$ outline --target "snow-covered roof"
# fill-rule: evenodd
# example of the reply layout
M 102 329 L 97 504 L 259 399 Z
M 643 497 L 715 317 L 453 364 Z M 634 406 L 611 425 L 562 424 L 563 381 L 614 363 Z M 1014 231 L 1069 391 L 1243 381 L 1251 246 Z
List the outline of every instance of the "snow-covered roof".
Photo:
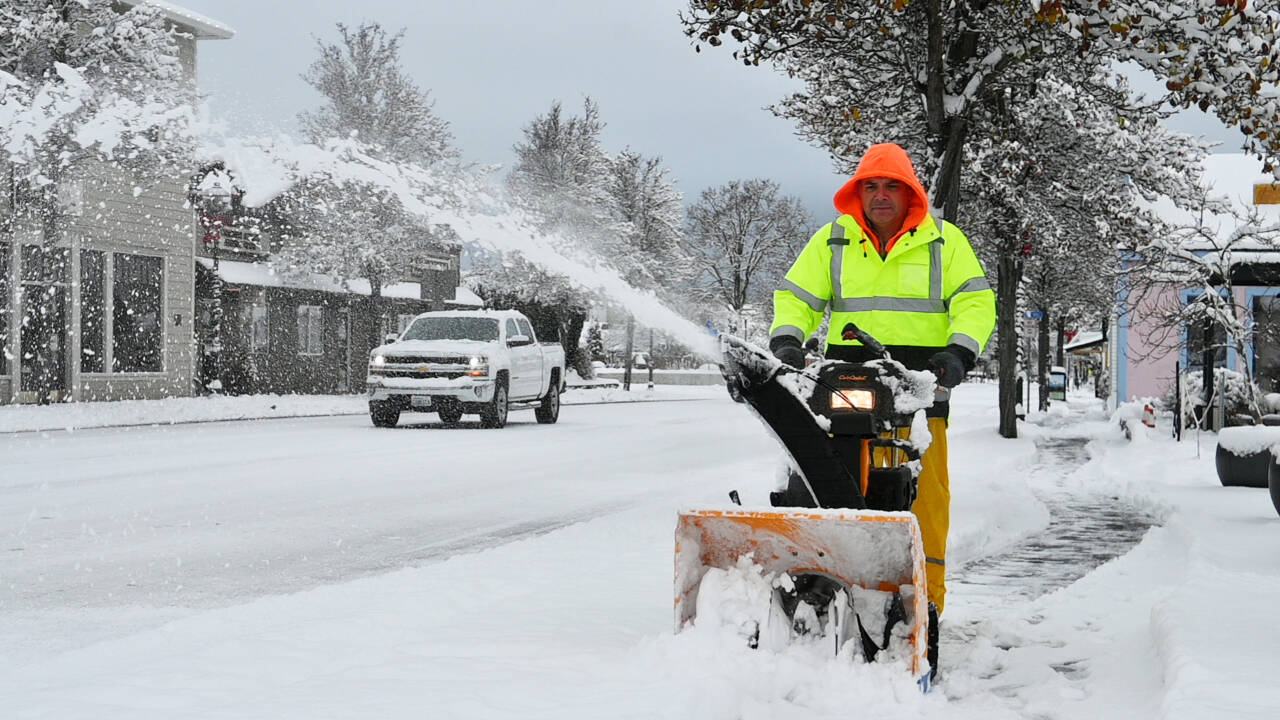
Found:
M 231 39 L 235 34 L 235 30 L 223 23 L 174 4 L 161 0 L 120 0 L 127 5 L 134 6 L 146 3 L 154 5 L 161 9 L 166 17 L 173 22 L 192 32 L 196 39 Z
M 319 274 L 281 274 L 265 263 L 219 260 L 218 275 L 229 284 L 287 288 L 369 296 L 372 292 L 367 279 L 351 279 L 345 288 L 337 278 Z M 421 299 L 420 283 L 402 282 L 382 287 L 382 297 L 402 299 Z M 212 269 L 212 259 L 197 257 L 197 261 L 206 268 Z
M 455 289 L 455 295 L 453 299 L 443 301 L 447 304 L 466 306 L 480 308 L 484 307 L 485 301 L 468 288 L 461 286 Z

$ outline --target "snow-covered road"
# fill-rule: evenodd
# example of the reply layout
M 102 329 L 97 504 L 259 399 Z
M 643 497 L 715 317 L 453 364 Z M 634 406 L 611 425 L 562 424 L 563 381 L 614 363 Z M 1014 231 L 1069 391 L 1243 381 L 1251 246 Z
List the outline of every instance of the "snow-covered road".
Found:
M 709 388 L 700 401 L 567 406 L 557 426 L 536 425 L 531 412 L 513 412 L 511 425 L 500 431 L 482 431 L 470 422 L 452 430 L 439 425 L 434 415 L 405 415 L 406 424 L 391 431 L 372 428 L 366 416 L 351 416 L 0 435 L 0 453 L 5 466 L 0 489 L 0 665 L 24 662 L 112 634 L 103 630 L 100 615 L 125 608 L 134 620 L 118 630 L 133 632 L 151 623 L 144 608 L 154 608 L 155 624 L 189 609 L 217 607 L 436 561 L 459 552 L 474 552 L 656 499 L 664 502 L 702 486 L 723 494 L 731 472 L 750 464 L 771 467 L 775 451 L 768 444 L 739 442 L 760 428 L 718 391 Z M 740 447 L 738 457 L 724 457 L 724 447 Z
M 1006 591 L 955 582 L 943 621 L 942 682 L 926 697 L 897 665 L 852 663 L 801 645 L 778 653 L 748 650 L 735 631 L 706 624 L 672 633 L 672 533 L 677 508 L 726 503 L 725 491 L 738 488 L 746 506 L 763 506 L 776 479 L 778 450 L 759 423 L 712 388 L 698 401 L 566 407 L 558 426 L 537 426 L 526 412 L 501 432 L 430 427 L 377 431 L 362 416 L 0 435 L 0 707 L 7 718 L 557 718 L 789 719 L 870 717 L 1005 720 L 1272 718 L 1280 702 L 1269 668 L 1280 633 L 1271 615 L 1280 598 L 1280 526 L 1265 489 L 1222 488 L 1213 475 L 1211 435 L 1202 447 L 1138 427 L 1131 442 L 1089 397 L 1034 419 L 1016 442 L 994 434 L 995 387 L 966 384 L 955 392 L 951 430 L 952 522 L 948 559 L 958 577 L 1011 550 L 1054 545 L 1024 542 L 1052 528 L 1059 498 L 1134 508 L 1157 523 L 1133 549 L 1051 593 Z M 1067 463 L 1044 449 L 1065 438 L 1084 438 L 1083 455 Z M 1019 553 L 1028 574 L 1043 568 Z

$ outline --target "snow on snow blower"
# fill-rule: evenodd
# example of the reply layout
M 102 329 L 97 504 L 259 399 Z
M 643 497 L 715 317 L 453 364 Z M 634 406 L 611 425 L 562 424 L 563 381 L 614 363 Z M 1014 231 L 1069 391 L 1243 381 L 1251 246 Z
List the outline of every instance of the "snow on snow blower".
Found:
M 904 661 L 922 689 L 928 691 L 937 642 L 927 597 L 924 554 L 919 526 L 910 508 L 915 497 L 920 458 L 930 442 L 924 410 L 933 403 L 935 386 L 931 374 L 911 371 L 889 357 L 881 344 L 851 324 L 843 332 L 883 358 L 859 364 L 822 359 L 802 371 L 780 364 L 769 352 L 733 336 L 721 334 L 722 368 L 731 397 L 748 405 L 776 435 L 792 459 L 788 488 L 771 493 L 771 511 L 734 507 L 680 511 L 675 536 L 675 611 L 677 631 L 702 615 L 723 616 L 716 604 L 747 576 L 749 582 L 768 583 L 754 612 L 734 620 L 750 647 L 778 648 L 801 638 L 829 643 L 837 656 L 848 646 L 865 661 Z

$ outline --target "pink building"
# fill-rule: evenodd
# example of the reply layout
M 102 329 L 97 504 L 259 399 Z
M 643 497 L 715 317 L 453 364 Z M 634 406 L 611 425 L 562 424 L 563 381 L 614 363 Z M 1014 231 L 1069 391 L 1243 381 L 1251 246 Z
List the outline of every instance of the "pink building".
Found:
M 1164 328 L 1151 317 L 1153 310 L 1184 305 L 1202 290 L 1172 283 L 1138 300 L 1139 310 L 1114 317 L 1104 353 L 1104 365 L 1111 377 L 1110 406 L 1140 398 L 1165 396 L 1174 385 L 1177 367 L 1198 369 L 1201 364 L 1200 338 L 1186 328 Z M 1236 306 L 1261 329 L 1280 328 L 1280 245 L 1233 252 L 1231 273 Z M 1267 197 L 1274 191 L 1280 197 L 1280 186 L 1271 185 L 1275 179 L 1262 173 L 1260 160 L 1241 154 L 1217 154 L 1207 158 L 1205 178 L 1215 195 L 1223 195 L 1244 209 L 1256 205 L 1266 224 L 1280 222 L 1280 198 Z M 1266 392 L 1280 390 L 1280 347 L 1263 333 L 1246 344 L 1243 358 L 1233 348 L 1219 354 L 1217 366 L 1240 371 L 1244 362 Z M 1204 225 L 1223 241 L 1235 230 L 1235 220 L 1211 215 Z M 1168 213 L 1179 212 L 1170 206 Z

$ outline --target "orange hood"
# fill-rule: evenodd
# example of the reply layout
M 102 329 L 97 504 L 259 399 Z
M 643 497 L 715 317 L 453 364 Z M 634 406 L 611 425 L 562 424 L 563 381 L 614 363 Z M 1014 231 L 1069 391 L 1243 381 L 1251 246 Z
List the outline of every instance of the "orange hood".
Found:
M 911 160 L 903 148 L 894 143 L 883 143 L 871 146 L 863 156 L 852 178 L 836 192 L 833 200 L 835 208 L 842 213 L 852 216 L 863 229 L 867 237 L 879 247 L 879 241 L 867 222 L 862 205 L 859 185 L 861 181 L 872 178 L 888 178 L 898 180 L 906 184 L 914 195 L 910 200 L 902 229 L 888 243 L 884 251 L 891 249 L 899 237 L 919 226 L 928 215 L 929 204 L 927 194 L 919 180 Z

